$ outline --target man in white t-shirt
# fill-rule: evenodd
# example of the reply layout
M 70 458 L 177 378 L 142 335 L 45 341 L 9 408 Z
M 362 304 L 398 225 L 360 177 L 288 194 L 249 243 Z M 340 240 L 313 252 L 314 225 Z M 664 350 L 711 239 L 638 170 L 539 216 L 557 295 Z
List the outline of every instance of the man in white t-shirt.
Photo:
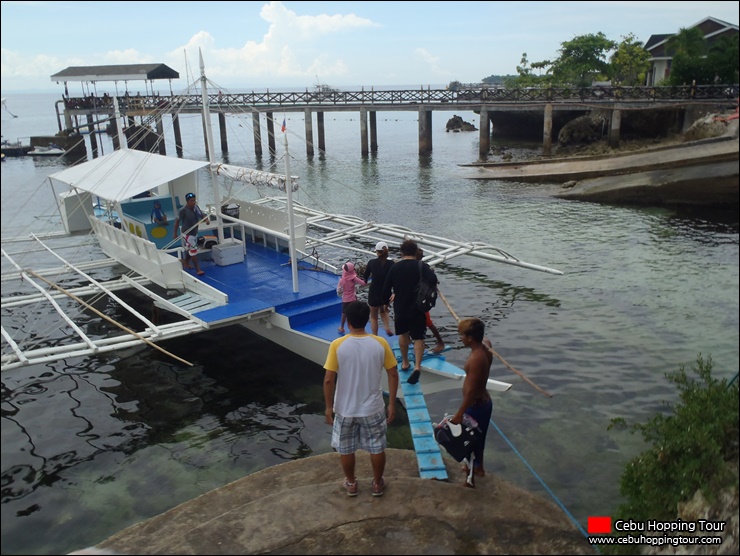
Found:
M 340 455 L 340 463 L 346 478 L 343 485 L 348 496 L 357 496 L 358 486 L 355 474 L 355 453 L 359 448 L 369 452 L 373 471 L 372 496 L 382 496 L 385 485 L 383 477 L 386 460 L 385 454 L 387 425 L 395 419 L 396 394 L 399 382 L 396 359 L 387 341 L 376 335 L 369 334 L 364 330 L 369 320 L 370 308 L 364 301 L 354 301 L 347 306 L 346 315 L 350 333 L 333 341 L 330 346 L 325 365 L 324 391 L 326 407 L 325 418 L 327 424 L 333 425 L 332 446 Z M 381 384 L 382 373 L 384 368 L 388 376 L 389 403 L 386 411 Z

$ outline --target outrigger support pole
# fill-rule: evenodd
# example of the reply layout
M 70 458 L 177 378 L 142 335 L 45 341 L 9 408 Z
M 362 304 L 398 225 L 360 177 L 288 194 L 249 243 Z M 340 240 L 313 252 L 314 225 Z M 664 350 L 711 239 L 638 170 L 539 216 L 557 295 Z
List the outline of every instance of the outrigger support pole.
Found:
M 294 294 L 299 292 L 298 273 L 298 269 L 296 257 L 295 240 L 294 215 L 292 196 L 292 184 L 291 180 L 287 133 L 283 127 L 285 154 L 285 161 L 286 173 L 285 182 L 287 198 L 288 225 L 289 231 L 289 251 L 292 274 L 293 290 Z

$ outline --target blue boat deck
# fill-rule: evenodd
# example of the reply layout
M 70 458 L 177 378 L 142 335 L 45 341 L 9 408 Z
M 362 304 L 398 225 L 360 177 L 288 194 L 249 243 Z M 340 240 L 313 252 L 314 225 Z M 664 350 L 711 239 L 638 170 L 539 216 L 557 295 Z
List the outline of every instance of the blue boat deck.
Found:
M 201 281 L 228 295 L 229 302 L 225 305 L 196 312 L 195 316 L 210 325 L 217 325 L 245 318 L 251 314 L 271 309 L 290 318 L 292 328 L 330 341 L 337 337 L 337 328 L 341 314 L 341 300 L 336 294 L 338 276 L 326 271 L 315 270 L 310 266 L 299 262 L 299 293 L 293 292 L 292 275 L 289 256 L 248 240 L 246 244 L 247 254 L 242 262 L 221 267 L 210 260 L 200 260 L 200 265 L 206 274 L 199 277 Z
M 247 254 L 243 262 L 225 266 L 220 266 L 211 261 L 205 260 L 199 262 L 206 274 L 199 279 L 229 296 L 228 304 L 194 313 L 196 317 L 211 325 L 222 324 L 243 319 L 252 314 L 271 309 L 289 318 L 291 327 L 295 330 L 330 342 L 339 336 L 337 330 L 341 315 L 341 299 L 336 293 L 338 276 L 331 273 L 314 269 L 299 262 L 299 293 L 293 293 L 292 274 L 289 256 L 247 240 Z M 406 383 L 411 371 L 404 371 L 399 369 L 400 383 L 409 420 L 411 432 L 421 478 L 446 480 L 448 478 L 439 446 L 434 438 L 431 421 L 420 385 Z M 425 356 L 425 364 L 444 364 L 444 358 L 432 355 L 428 361 Z M 396 336 L 388 339 L 399 361 L 400 355 Z

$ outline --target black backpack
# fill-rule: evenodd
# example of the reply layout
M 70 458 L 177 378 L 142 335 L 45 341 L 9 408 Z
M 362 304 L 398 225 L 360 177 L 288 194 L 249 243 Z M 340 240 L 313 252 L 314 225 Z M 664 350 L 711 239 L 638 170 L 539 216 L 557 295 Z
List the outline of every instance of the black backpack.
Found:
M 419 312 L 425 313 L 431 310 L 436 304 L 438 293 L 436 285 L 431 285 L 424 280 L 422 272 L 423 271 L 422 262 L 419 260 L 419 281 L 415 289 L 416 298 L 415 299 L 415 306 Z
M 454 425 L 449 422 L 449 418 L 447 415 L 440 423 L 435 425 L 433 431 L 435 439 L 455 460 L 460 462 L 471 457 L 471 455 L 477 447 L 480 440 L 480 431 L 476 422 L 466 414 L 463 419 L 463 423 L 459 425 Z

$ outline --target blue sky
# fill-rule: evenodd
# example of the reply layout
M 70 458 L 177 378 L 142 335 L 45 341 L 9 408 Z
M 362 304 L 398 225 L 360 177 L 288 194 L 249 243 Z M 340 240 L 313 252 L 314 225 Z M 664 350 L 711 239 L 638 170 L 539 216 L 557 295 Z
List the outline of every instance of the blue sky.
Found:
M 711 16 L 737 25 L 740 1 L 645 2 L 625 1 L 578 2 L 294 2 L 290 1 L 232 2 L 135 2 L 1 1 L 1 80 L 3 92 L 40 91 L 57 92 L 61 87 L 50 81 L 50 76 L 70 66 L 140 63 L 165 63 L 180 73 L 181 79 L 172 83 L 175 92 L 186 88 L 188 75 L 198 71 L 198 47 L 202 47 L 208 78 L 230 91 L 271 88 L 305 89 L 320 81 L 337 87 L 410 86 L 445 85 L 451 81 L 476 82 L 491 74 L 513 74 L 525 51 L 530 62 L 556 58 L 561 43 L 579 35 L 601 32 L 616 42 L 631 32 L 643 43 L 653 34 L 673 33 Z

